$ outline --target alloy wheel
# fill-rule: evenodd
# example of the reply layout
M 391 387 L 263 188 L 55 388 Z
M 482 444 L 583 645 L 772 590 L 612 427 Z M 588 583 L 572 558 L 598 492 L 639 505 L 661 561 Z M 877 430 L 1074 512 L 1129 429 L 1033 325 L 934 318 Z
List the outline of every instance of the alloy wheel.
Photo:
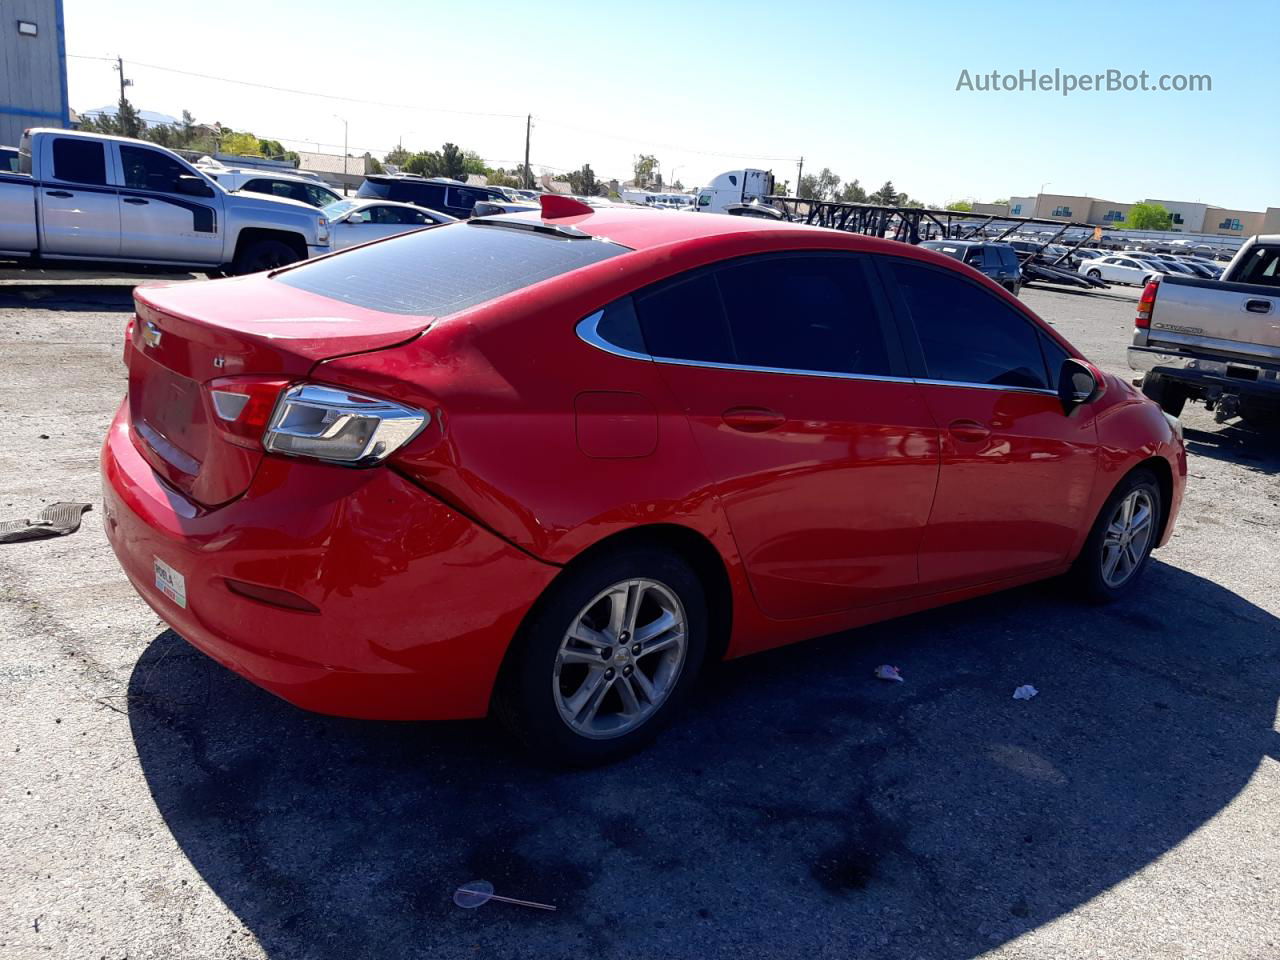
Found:
M 1135 489 L 1121 500 L 1109 521 L 1103 537 L 1101 560 L 1102 580 L 1112 589 L 1121 586 L 1132 577 L 1143 560 L 1152 537 L 1155 514 L 1155 504 L 1150 492 L 1144 489 Z
M 592 739 L 607 739 L 620 736 L 638 727 L 655 714 L 674 689 L 685 663 L 688 647 L 687 617 L 677 594 L 663 584 L 651 579 L 630 579 L 613 584 L 593 597 L 580 611 L 563 637 L 556 656 L 552 681 L 553 693 L 561 719 L 577 734 Z

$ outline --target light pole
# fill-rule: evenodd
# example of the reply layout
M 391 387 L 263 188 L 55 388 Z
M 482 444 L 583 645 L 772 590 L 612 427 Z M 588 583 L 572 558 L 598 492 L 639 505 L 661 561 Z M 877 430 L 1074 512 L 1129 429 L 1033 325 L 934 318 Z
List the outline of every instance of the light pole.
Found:
M 347 190 L 348 185 L 345 179 L 348 175 L 348 132 L 349 128 L 347 119 L 335 114 L 333 116 L 343 122 L 344 126 L 343 170 L 344 178 L 343 188 L 345 197 Z

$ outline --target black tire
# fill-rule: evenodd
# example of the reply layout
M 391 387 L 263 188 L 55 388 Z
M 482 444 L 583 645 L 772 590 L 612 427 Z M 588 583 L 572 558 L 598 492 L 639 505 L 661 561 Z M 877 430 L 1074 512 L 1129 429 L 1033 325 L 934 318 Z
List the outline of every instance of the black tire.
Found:
M 234 275 L 242 275 L 274 269 L 296 262 L 302 258 L 294 248 L 282 241 L 268 238 L 249 242 L 237 255 L 230 272 Z
M 1143 279 L 1140 285 L 1144 287 L 1155 279 L 1155 275 L 1146 275 Z
M 1240 419 L 1256 432 L 1268 435 L 1280 435 L 1280 408 L 1273 406 L 1264 406 L 1246 402 L 1241 404 L 1239 412 Z
M 540 760 L 563 766 L 588 766 L 616 760 L 648 744 L 680 708 L 696 680 L 707 650 L 708 610 L 704 589 L 694 570 L 678 555 L 653 547 L 637 545 L 606 554 L 564 574 L 539 602 L 514 639 L 495 690 L 492 710 L 505 727 Z M 575 730 L 561 714 L 556 692 L 565 681 L 557 678 L 557 663 L 565 636 L 590 602 L 612 586 L 634 578 L 654 581 L 677 597 L 684 613 L 686 643 L 683 661 L 671 682 L 668 693 L 638 726 L 604 739 L 593 738 Z M 603 700 L 621 705 L 621 690 L 605 694 Z M 637 657 L 635 671 L 645 662 Z
M 1175 417 L 1179 417 L 1188 398 L 1187 388 L 1170 380 L 1159 374 L 1150 372 L 1144 375 L 1141 389 L 1145 396 L 1153 400 L 1168 414 Z
M 1120 481 L 1102 508 L 1073 566 L 1071 575 L 1084 600 L 1099 604 L 1112 602 L 1131 590 L 1137 582 L 1148 565 L 1151 552 L 1157 542 L 1162 525 L 1165 507 L 1156 477 L 1147 469 L 1141 468 L 1130 473 Z M 1109 582 L 1104 573 L 1105 547 L 1108 529 L 1122 503 L 1137 490 L 1145 494 L 1150 505 L 1150 532 L 1143 545 L 1137 562 L 1121 583 Z
M 1101 279 L 1101 272 L 1096 269 L 1091 269 L 1086 272 L 1086 276 L 1092 279 L 1099 280 Z

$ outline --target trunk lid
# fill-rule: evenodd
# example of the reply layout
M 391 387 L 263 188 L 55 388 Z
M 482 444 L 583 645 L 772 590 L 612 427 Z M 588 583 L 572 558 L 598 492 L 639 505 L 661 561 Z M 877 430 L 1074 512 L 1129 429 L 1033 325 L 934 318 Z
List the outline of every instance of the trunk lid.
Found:
M 377 312 L 299 290 L 260 274 L 240 279 L 144 287 L 135 291 L 136 315 L 126 349 L 132 436 L 135 446 L 162 477 L 197 503 L 211 507 L 233 500 L 247 489 L 263 455 L 261 445 L 231 438 L 218 420 L 209 383 L 228 377 L 285 383 L 302 379 L 318 362 L 340 356 L 383 349 L 413 339 L 430 324 L 431 318 Z
M 1159 284 L 1148 338 L 1151 342 L 1205 349 L 1275 360 L 1280 356 L 1280 288 L 1262 285 L 1175 277 L 1166 277 Z

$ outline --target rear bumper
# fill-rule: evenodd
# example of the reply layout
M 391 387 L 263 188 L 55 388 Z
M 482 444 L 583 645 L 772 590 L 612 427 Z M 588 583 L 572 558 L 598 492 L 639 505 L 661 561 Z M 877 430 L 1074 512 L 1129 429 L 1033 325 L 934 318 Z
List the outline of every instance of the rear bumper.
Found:
M 1227 359 L 1168 352 L 1155 347 L 1131 346 L 1128 350 L 1128 365 L 1135 371 L 1154 372 L 1179 382 L 1241 395 L 1253 395 L 1280 400 L 1280 365 L 1254 359 Z
M 198 649 L 252 682 L 301 707 L 328 714 L 379 719 L 434 720 L 483 716 L 505 651 L 524 614 L 558 570 L 520 552 L 386 468 L 357 470 L 265 457 L 248 492 L 215 511 L 202 509 L 163 483 L 132 444 L 124 407 L 111 426 L 102 453 L 105 523 L 111 546 L 134 587 L 162 618 Z M 318 608 L 319 614 L 289 609 L 231 593 L 226 579 L 292 592 Z M 156 559 L 185 578 L 185 606 L 156 587 Z

